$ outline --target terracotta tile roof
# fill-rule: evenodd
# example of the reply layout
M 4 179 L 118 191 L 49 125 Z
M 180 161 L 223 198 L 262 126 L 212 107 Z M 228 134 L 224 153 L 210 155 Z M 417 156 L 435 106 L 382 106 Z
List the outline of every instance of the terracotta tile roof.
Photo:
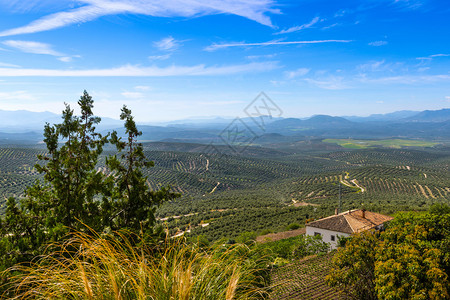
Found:
M 364 211 L 360 209 L 356 210 L 352 210 L 348 211 L 311 222 L 305 225 L 307 226 L 324 229 L 350 234 L 359 232 L 373 228 L 384 223 L 385 222 L 393 219 L 392 217 L 368 211 Z

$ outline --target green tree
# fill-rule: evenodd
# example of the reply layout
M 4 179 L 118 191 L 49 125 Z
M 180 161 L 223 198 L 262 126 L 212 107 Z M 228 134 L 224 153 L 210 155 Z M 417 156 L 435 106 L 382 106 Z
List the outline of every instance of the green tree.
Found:
M 79 229 L 84 226 L 79 221 L 96 230 L 101 230 L 101 216 L 98 203 L 99 197 L 103 197 L 108 195 L 107 185 L 104 184 L 107 177 L 96 169 L 99 157 L 107 140 L 107 136 L 103 136 L 95 131 L 95 125 L 100 122 L 100 118 L 94 116 L 92 111 L 93 105 L 93 99 L 85 90 L 78 103 L 82 116 L 74 116 L 73 111 L 67 103 L 62 115 L 63 122 L 53 126 L 46 124 L 44 130 L 44 140 L 48 151 L 47 155 L 40 155 L 39 159 L 47 163 L 43 165 L 37 164 L 35 167 L 39 173 L 44 174 L 44 183 L 39 182 L 27 190 L 27 197 L 23 202 L 24 208 L 33 214 L 49 231 L 50 235 L 55 234 L 56 239 L 67 231 L 61 227 Z M 63 145 L 59 146 L 60 140 L 65 141 Z
M 119 157 L 116 155 L 107 158 L 106 164 L 114 174 L 115 179 L 111 203 L 108 203 L 108 208 L 111 212 L 111 216 L 109 225 L 112 229 L 116 230 L 125 228 L 136 232 L 142 228 L 149 228 L 154 225 L 155 219 L 154 214 L 157 207 L 164 201 L 169 199 L 173 199 L 180 195 L 170 191 L 170 187 L 164 187 L 159 190 L 155 191 L 150 190 L 147 184 L 147 176 L 144 176 L 142 169 L 154 166 L 154 162 L 147 159 L 144 153 L 142 144 L 137 142 L 137 138 L 143 134 L 137 128 L 130 110 L 124 105 L 119 119 L 125 121 L 125 133 L 127 137 L 126 141 L 122 141 L 122 138 L 118 137 L 117 132 L 112 133 L 110 143 L 116 146 Z
M 380 299 L 449 299 L 449 282 L 450 229 L 450 214 L 438 212 L 440 214 L 430 213 L 421 214 L 413 213 L 400 214 L 391 224 L 389 228 L 381 236 L 382 240 L 377 250 L 377 259 L 375 263 L 375 288 Z
M 127 142 L 122 142 L 117 133 L 113 133 L 110 140 L 122 154 L 119 160 L 115 155 L 108 159 L 109 173 L 98 171 L 97 166 L 105 144 L 109 142 L 108 135 L 104 136 L 96 132 L 96 126 L 101 120 L 93 114 L 93 99 L 85 90 L 78 103 L 81 112 L 81 116 L 75 116 L 73 111 L 67 103 L 62 115 L 62 123 L 54 125 L 46 124 L 44 130 L 44 141 L 47 147 L 47 154 L 38 156 L 42 163 L 34 167 L 43 175 L 43 179 L 27 189 L 26 197 L 17 202 L 13 197 L 7 201 L 5 214 L 0 220 L 0 268 L 9 267 L 16 263 L 25 262 L 42 253 L 47 244 L 53 242 L 61 242 L 72 229 L 78 232 L 86 231 L 87 226 L 97 232 L 103 232 L 112 229 L 127 229 L 135 232 L 152 233 L 155 220 L 154 214 L 156 207 L 165 200 L 177 197 L 167 188 L 152 192 L 146 184 L 147 178 L 143 174 L 142 168 L 153 166 L 153 162 L 148 161 L 145 157 L 142 145 L 135 141 L 140 134 L 130 112 L 125 106 L 122 110 L 121 119 L 125 121 L 125 131 L 128 137 Z
M 379 243 L 377 232 L 367 231 L 352 237 L 346 244 L 344 248 L 339 248 L 333 258 L 333 267 L 326 279 L 329 285 L 340 288 L 348 296 L 353 299 L 366 299 L 368 300 L 377 299 L 374 280 L 374 266 L 376 258 L 376 249 Z
M 411 212 L 398 214 L 390 223 L 385 231 L 381 233 L 364 233 L 354 236 L 346 242 L 345 247 L 339 248 L 333 259 L 334 267 L 327 278 L 329 284 L 340 287 L 349 295 L 356 299 L 449 299 L 450 243 L 450 216 L 448 212 L 448 206 L 432 206 L 429 211 L 424 213 Z

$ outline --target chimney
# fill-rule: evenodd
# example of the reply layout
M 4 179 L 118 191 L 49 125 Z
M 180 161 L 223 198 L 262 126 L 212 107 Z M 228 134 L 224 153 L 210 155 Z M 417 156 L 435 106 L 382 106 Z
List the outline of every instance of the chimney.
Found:
M 363 207 L 362 212 L 362 218 L 365 218 L 365 213 L 366 211 Z
M 335 208 L 335 215 L 338 215 L 339 211 L 338 208 Z

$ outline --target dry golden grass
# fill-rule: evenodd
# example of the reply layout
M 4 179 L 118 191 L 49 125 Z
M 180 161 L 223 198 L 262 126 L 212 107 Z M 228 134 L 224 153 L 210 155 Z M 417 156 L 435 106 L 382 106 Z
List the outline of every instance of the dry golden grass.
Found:
M 209 299 L 251 299 L 258 298 L 267 294 L 264 289 L 256 287 L 258 269 L 255 260 L 249 258 L 252 250 L 244 245 L 220 246 L 208 251 L 203 250 L 194 244 L 186 244 L 184 240 L 168 241 L 158 247 L 143 246 L 133 247 L 127 236 L 121 235 L 117 238 L 88 235 L 83 233 L 76 233 L 73 238 L 60 245 L 52 245 L 60 249 L 42 257 L 36 263 L 26 266 L 16 266 L 8 272 L 17 271 L 21 274 L 13 277 L 13 286 L 9 291 L 15 295 L 15 299 L 143 299 L 166 300 Z

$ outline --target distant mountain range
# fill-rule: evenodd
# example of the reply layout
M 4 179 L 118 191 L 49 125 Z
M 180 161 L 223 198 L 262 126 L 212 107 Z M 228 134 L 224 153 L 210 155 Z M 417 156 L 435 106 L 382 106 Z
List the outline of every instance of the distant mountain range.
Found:
M 234 130 L 242 137 L 248 136 L 249 140 L 258 137 L 255 143 L 266 144 L 266 143 L 293 142 L 313 137 L 318 138 L 413 138 L 441 140 L 450 140 L 450 108 L 432 111 L 428 110 L 420 112 L 412 111 L 400 111 L 387 114 L 376 114 L 365 117 L 350 116 L 344 117 L 336 117 L 325 115 L 316 115 L 307 119 L 293 118 L 273 118 L 265 117 L 261 119 L 242 118 L 235 124 L 242 125 L 239 129 L 234 128 L 233 118 L 188 119 L 180 121 L 169 122 L 162 126 L 140 125 L 140 129 L 143 133 L 141 139 L 147 141 L 171 141 L 201 143 L 224 143 L 224 132 Z M 45 122 L 51 123 L 58 123 L 62 120 L 59 115 L 48 112 L 12 111 L 0 111 L 0 143 L 30 142 L 35 143 L 42 140 L 42 132 Z M 102 132 L 117 130 L 119 134 L 124 134 L 121 121 L 109 118 L 103 118 L 98 128 Z

